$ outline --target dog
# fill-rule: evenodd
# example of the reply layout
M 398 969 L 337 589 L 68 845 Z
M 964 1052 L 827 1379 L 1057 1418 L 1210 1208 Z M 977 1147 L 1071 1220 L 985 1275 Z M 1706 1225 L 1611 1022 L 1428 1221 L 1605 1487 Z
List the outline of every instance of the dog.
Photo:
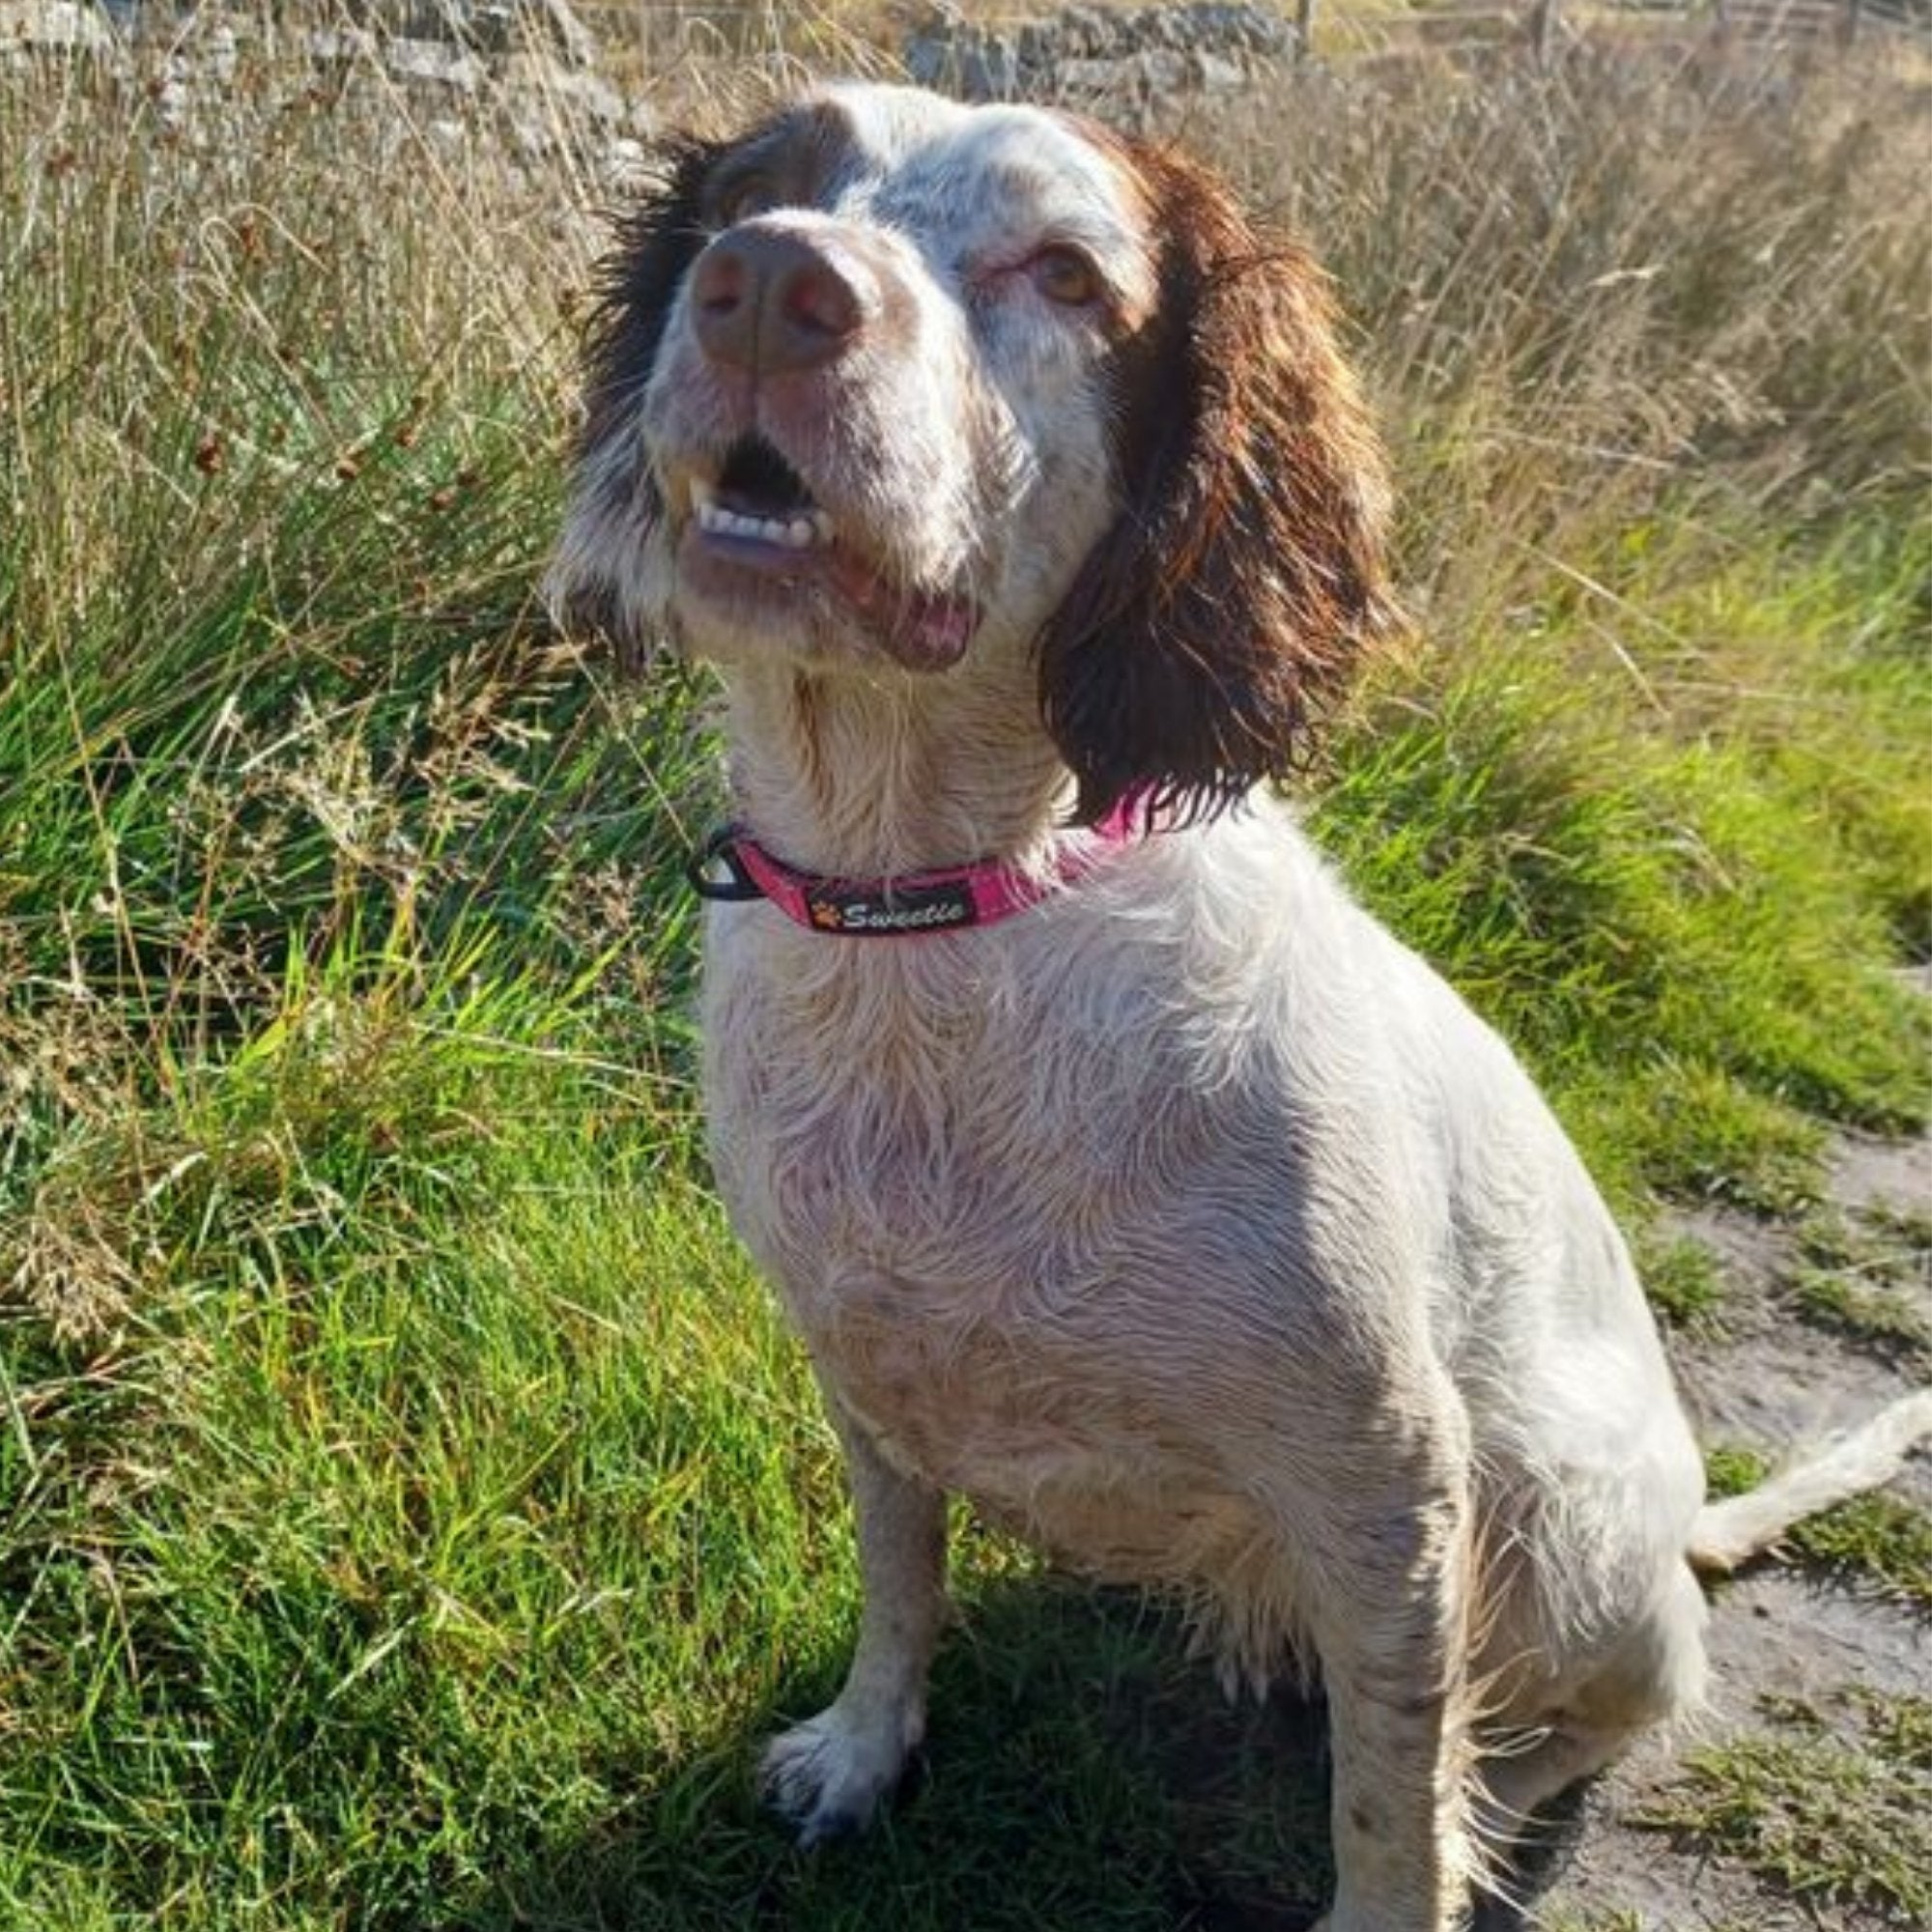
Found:
M 1738 1563 L 1804 1511 L 1884 1477 L 1932 1422 L 1930 1391 L 1749 1496 L 1714 1504 L 1627 1249 L 1577 1156 L 1513 1055 L 1431 970 L 1354 905 L 1269 785 L 1299 751 L 1311 713 L 1395 621 L 1383 562 L 1388 486 L 1321 274 L 1296 245 L 1263 233 L 1208 169 L 1067 115 L 869 84 L 827 87 L 732 141 L 685 143 L 619 228 L 589 333 L 584 428 L 550 587 L 559 612 L 639 659 L 665 639 L 718 667 L 734 817 L 702 854 L 704 1082 L 718 1187 L 807 1347 L 848 1463 L 866 1598 L 854 1660 L 837 1701 L 768 1747 L 764 1782 L 808 1843 L 868 1821 L 923 1739 L 927 1670 L 945 1620 L 945 1509 L 952 1492 L 1090 1575 L 1183 1592 L 1232 1684 L 1318 1667 L 1331 1713 L 1335 1932 L 1447 1932 L 1468 1911 L 1486 1838 L 1699 1700 L 1705 1609 L 1695 1572 Z

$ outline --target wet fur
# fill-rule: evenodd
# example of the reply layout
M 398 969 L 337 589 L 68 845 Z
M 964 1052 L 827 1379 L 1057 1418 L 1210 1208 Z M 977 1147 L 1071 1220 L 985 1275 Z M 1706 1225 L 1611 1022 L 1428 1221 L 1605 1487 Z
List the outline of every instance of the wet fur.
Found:
M 1382 471 L 1315 270 L 1296 249 L 1253 228 L 1222 183 L 1180 157 L 1032 110 L 967 110 L 900 89 L 846 88 L 724 147 L 690 147 L 621 231 L 591 344 L 588 420 L 554 588 L 634 658 L 665 637 L 720 662 L 736 813 L 794 864 L 854 876 L 996 854 L 1025 868 L 1137 786 L 1162 828 L 1024 916 L 981 931 L 872 943 L 804 934 L 764 903 L 714 908 L 704 962 L 705 1083 L 719 1187 L 807 1344 L 849 1460 L 867 1600 L 853 1669 L 833 1707 L 774 1741 L 765 1779 L 809 1841 L 868 1819 L 924 1731 L 926 1670 L 944 1623 L 944 1498 L 953 1491 L 1088 1571 L 1183 1592 L 1235 1683 L 1319 1666 L 1333 1718 L 1336 1892 L 1328 1932 L 1445 1932 L 1464 1917 L 1480 1842 L 1700 1695 L 1704 1607 L 1687 1556 L 1701 1547 L 1732 1561 L 1778 1528 L 1777 1507 L 1718 1521 L 1626 1247 L 1559 1127 L 1508 1050 L 1425 965 L 1356 907 L 1262 780 L 1292 762 L 1309 713 L 1385 626 Z M 975 501 L 979 629 L 961 661 L 938 674 L 809 612 L 752 624 L 683 582 L 680 482 L 734 408 L 868 478 L 844 535 L 909 578 L 949 546 L 920 525 Z M 780 182 L 765 218 L 831 247 L 867 239 L 911 323 L 809 386 L 731 398 L 691 349 L 685 278 L 713 232 L 706 186 L 732 167 Z M 1122 264 L 1105 311 L 1062 314 L 974 262 L 1027 243 L 1028 224 L 1100 236 Z M 927 407 L 887 433 L 832 405 L 921 348 Z M 995 438 L 1003 481 L 929 500 L 911 479 Z M 1885 1442 L 1834 1464 L 1829 1490 L 1878 1479 L 1923 1417 L 1896 1412 Z

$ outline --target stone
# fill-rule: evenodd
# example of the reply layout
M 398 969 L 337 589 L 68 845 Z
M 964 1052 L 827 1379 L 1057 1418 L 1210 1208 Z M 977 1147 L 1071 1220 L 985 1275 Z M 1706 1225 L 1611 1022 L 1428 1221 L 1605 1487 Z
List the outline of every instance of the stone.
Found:
M 595 38 L 565 0 L 440 0 L 436 12 L 445 25 L 442 36 L 486 55 L 498 56 L 526 50 L 546 52 L 582 70 L 596 66 L 598 51 Z
M 1161 98 L 1203 93 L 1225 95 L 1244 87 L 1295 53 L 1294 30 L 1280 15 L 1258 5 L 1209 3 L 1106 11 L 1078 6 L 1001 31 L 974 25 L 955 8 L 925 19 L 907 40 L 901 55 L 913 79 L 970 100 L 1023 99 L 1077 99 L 1147 105 Z
M 957 71 L 958 87 L 967 99 L 981 101 L 1012 99 L 1020 90 L 1022 67 L 1017 51 L 1010 43 L 997 37 L 990 37 L 982 46 L 966 51 L 960 56 Z
M 310 61 L 322 67 L 351 64 L 374 57 L 380 43 L 376 35 L 366 29 L 356 26 L 314 30 L 306 37 L 305 47 Z
M 399 37 L 388 40 L 382 47 L 384 65 L 392 75 L 403 82 L 473 93 L 481 87 L 486 71 L 476 59 L 446 42 Z
M 14 48 L 76 56 L 104 55 L 114 51 L 117 43 L 114 31 L 100 8 L 75 0 L 0 0 L 0 48 Z
M 503 88 L 529 107 L 548 102 L 563 109 L 566 114 L 607 128 L 637 128 L 639 116 L 619 88 L 601 74 L 580 71 L 548 52 L 527 51 L 512 53 L 497 65 L 496 71 Z

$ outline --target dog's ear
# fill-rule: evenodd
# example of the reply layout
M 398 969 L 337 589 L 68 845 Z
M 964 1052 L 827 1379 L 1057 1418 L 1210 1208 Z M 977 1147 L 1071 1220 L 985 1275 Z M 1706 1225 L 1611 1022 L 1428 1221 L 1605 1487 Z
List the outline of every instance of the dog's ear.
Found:
M 617 221 L 613 244 L 601 267 L 585 341 L 584 412 L 564 524 L 545 582 L 546 600 L 558 622 L 573 634 L 600 638 L 614 647 L 620 666 L 635 670 L 648 656 L 660 619 L 644 585 L 662 574 L 643 569 L 651 545 L 663 540 L 663 499 L 639 431 L 639 414 L 678 291 L 707 238 L 699 213 L 704 182 L 728 144 L 689 139 L 671 148 L 657 185 Z
M 1038 639 L 1039 687 L 1044 720 L 1079 782 L 1079 817 L 1096 819 L 1134 787 L 1149 786 L 1159 809 L 1181 818 L 1209 815 L 1293 761 L 1311 701 L 1341 684 L 1363 644 L 1394 622 L 1381 564 L 1388 500 L 1379 450 L 1336 343 L 1325 279 L 1297 247 L 1259 238 L 1225 186 L 1208 171 L 1168 153 L 1135 146 L 1127 151 L 1160 242 L 1157 308 L 1116 354 L 1114 449 L 1122 507 Z

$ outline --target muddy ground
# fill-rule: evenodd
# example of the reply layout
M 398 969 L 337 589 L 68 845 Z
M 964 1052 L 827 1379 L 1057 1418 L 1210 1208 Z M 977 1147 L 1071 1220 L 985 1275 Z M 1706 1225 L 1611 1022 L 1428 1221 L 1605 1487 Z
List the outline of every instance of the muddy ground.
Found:
M 1850 1746 L 1861 1743 L 1855 1713 L 1860 1690 L 1932 1699 L 1932 1620 L 1866 1589 L 1822 1580 L 1794 1566 L 1768 1561 L 1716 1591 L 1712 1609 L 1712 1709 L 1694 1738 L 1651 1741 L 1584 1794 L 1548 1868 L 1547 1889 L 1527 1917 L 1492 1914 L 1493 1923 L 1606 1932 L 1858 1932 L 1903 1923 L 1873 1907 L 1796 1898 L 1782 1886 L 1757 1879 L 1744 1862 L 1634 1822 L 1683 1779 L 1683 1755 L 1702 1743 L 1779 1733 L 1784 1700 L 1800 1699 Z M 1793 1307 L 1792 1283 L 1802 1262 L 1795 1232 L 1730 1210 L 1704 1208 L 1680 1216 L 1680 1231 L 1706 1242 L 1721 1260 L 1721 1334 L 1672 1338 L 1672 1354 L 1702 1441 L 1776 1448 L 1852 1423 L 1926 1377 L 1924 1361 L 1804 1321 Z M 1832 1200 L 1854 1228 L 1887 1212 L 1932 1220 L 1932 1137 L 1902 1145 L 1844 1137 L 1833 1151 Z M 1932 1511 L 1932 1457 L 1919 1453 L 1896 1483 L 1896 1492 Z M 1932 1325 L 1932 1270 L 1922 1266 L 1897 1288 Z

